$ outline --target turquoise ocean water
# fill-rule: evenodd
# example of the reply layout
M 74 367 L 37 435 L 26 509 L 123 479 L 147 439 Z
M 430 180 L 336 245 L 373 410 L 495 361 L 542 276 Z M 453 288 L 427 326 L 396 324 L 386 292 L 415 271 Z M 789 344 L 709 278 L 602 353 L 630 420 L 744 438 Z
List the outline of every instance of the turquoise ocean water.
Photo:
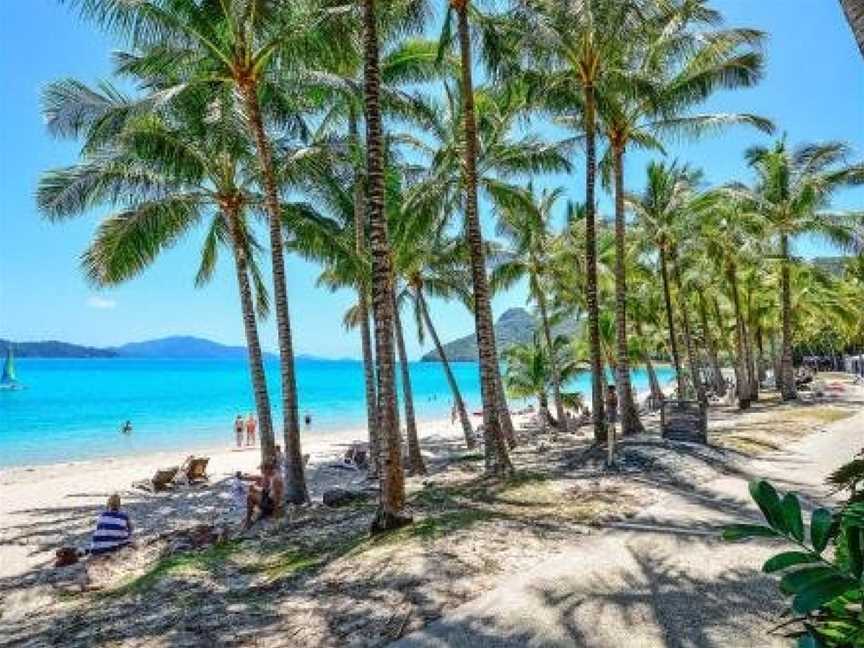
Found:
M 254 409 L 246 363 L 238 360 L 114 359 L 17 359 L 17 376 L 28 388 L 18 391 L 0 391 L 0 466 L 47 463 L 159 450 L 190 449 L 232 444 L 232 425 L 235 415 Z M 366 428 L 362 365 L 359 361 L 303 360 L 297 362 L 298 385 L 301 415 L 308 411 L 313 417 L 312 427 L 302 433 L 321 436 L 341 427 Z M 412 386 L 419 420 L 448 416 L 451 403 L 449 390 L 439 363 L 411 363 Z M 480 407 L 477 363 L 453 363 L 453 369 L 470 412 Z M 278 366 L 275 360 L 266 362 L 275 425 L 280 429 Z M 633 373 L 634 387 L 641 391 L 647 389 L 647 377 L 641 369 Z M 591 388 L 587 375 L 580 375 L 573 385 L 585 393 Z M 128 418 L 135 428 L 131 435 L 120 434 L 119 427 Z M 658 372 L 663 383 L 673 376 L 667 368 Z

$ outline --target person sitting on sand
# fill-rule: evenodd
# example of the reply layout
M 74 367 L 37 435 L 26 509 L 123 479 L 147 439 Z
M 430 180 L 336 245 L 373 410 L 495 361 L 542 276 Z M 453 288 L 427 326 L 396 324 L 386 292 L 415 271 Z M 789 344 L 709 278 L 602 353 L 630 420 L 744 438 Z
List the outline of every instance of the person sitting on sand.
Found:
M 261 465 L 261 477 L 256 479 L 256 483 L 252 484 L 249 489 L 246 501 L 246 515 L 243 529 L 248 529 L 252 524 L 252 518 L 256 510 L 259 512 L 258 520 L 275 515 L 281 510 L 284 488 L 284 484 L 280 472 L 276 470 L 273 461 L 268 461 Z
M 234 429 L 236 440 L 236 444 L 238 448 L 242 447 L 243 443 L 244 422 L 241 414 L 237 414 L 234 423 Z
M 254 414 L 250 412 L 246 420 L 246 442 L 247 446 L 254 446 L 256 443 L 256 436 L 257 422 Z
M 106 510 L 99 515 L 96 522 L 96 527 L 90 545 L 90 554 L 104 554 L 115 550 L 130 543 L 133 528 L 127 513 L 121 511 L 121 501 L 119 495 L 115 493 L 108 498 Z

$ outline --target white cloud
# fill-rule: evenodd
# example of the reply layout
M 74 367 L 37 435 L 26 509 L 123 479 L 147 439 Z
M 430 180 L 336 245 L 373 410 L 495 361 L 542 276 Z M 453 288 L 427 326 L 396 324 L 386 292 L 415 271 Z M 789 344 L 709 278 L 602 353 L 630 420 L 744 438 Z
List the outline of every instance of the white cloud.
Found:
M 104 310 L 109 309 L 114 309 L 116 306 L 116 301 L 98 296 L 91 296 L 86 301 L 86 305 L 91 308 Z

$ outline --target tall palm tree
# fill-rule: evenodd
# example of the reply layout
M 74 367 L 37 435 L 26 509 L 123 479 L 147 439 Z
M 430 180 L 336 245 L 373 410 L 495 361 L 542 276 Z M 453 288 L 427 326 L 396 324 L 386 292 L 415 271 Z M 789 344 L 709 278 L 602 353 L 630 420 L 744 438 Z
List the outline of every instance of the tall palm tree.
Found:
M 586 152 L 585 211 L 584 223 L 586 232 L 585 286 L 591 354 L 592 384 L 592 410 L 596 442 L 606 442 L 606 422 L 604 410 L 604 386 L 599 331 L 599 308 L 597 294 L 596 225 L 596 189 L 598 117 L 598 96 L 625 67 L 629 44 L 643 42 L 647 17 L 654 13 L 650 3 L 639 0 L 587 0 L 575 3 L 552 0 L 520 0 L 516 5 L 514 22 L 520 25 L 525 44 L 522 50 L 540 79 L 541 92 L 548 108 L 553 114 L 571 119 L 579 128 Z
M 378 427 L 380 435 L 380 490 L 379 507 L 371 528 L 373 534 L 410 524 L 413 519 L 405 513 L 405 489 L 402 465 L 401 438 L 397 421 L 393 334 L 394 326 L 393 273 L 386 215 L 384 209 L 384 142 L 381 117 L 379 48 L 376 0 L 363 0 L 362 12 L 364 78 L 364 107 L 366 130 L 366 210 L 370 232 L 373 315 L 375 324 L 375 348 L 378 394 Z
M 352 54 L 346 45 L 344 19 L 334 18 L 328 2 L 301 1 L 289 3 L 213 2 L 146 0 L 131 3 L 124 0 L 69 0 L 85 17 L 93 19 L 129 40 L 136 52 L 123 61 L 121 72 L 130 73 L 170 69 L 179 82 L 174 94 L 180 94 L 183 88 L 205 88 L 221 83 L 235 91 L 257 154 L 269 228 L 273 298 L 276 316 L 282 390 L 286 478 L 286 502 L 299 504 L 308 501 L 300 443 L 296 381 L 284 262 L 280 200 L 271 138 L 267 134 L 265 120 L 271 117 L 283 124 L 297 123 L 297 106 L 305 102 L 301 94 L 286 95 L 286 76 L 301 66 L 325 66 Z M 263 99 L 274 98 L 272 105 Z
M 449 0 L 442 41 L 449 40 L 451 12 L 456 14 L 460 60 L 462 111 L 464 130 L 463 137 L 464 208 L 465 230 L 470 256 L 474 302 L 473 310 L 479 358 L 481 395 L 483 410 L 483 428 L 487 470 L 505 473 L 511 472 L 512 468 L 501 423 L 501 417 L 510 414 L 507 410 L 501 413 L 500 400 L 501 382 L 487 274 L 482 231 L 479 217 L 478 198 L 478 173 L 477 164 L 479 147 L 473 76 L 473 62 L 469 21 L 469 0 Z
M 561 380 L 553 348 L 553 338 L 547 297 L 551 261 L 549 254 L 551 239 L 550 227 L 553 210 L 565 191 L 561 188 L 536 195 L 531 184 L 524 190 L 514 190 L 510 188 L 500 188 L 492 194 L 499 216 L 498 233 L 507 240 L 509 247 L 497 253 L 490 282 L 494 291 L 506 289 L 527 276 L 530 295 L 537 305 L 552 378 L 551 383 L 558 424 L 565 433 L 567 424 L 561 392 Z
M 754 188 L 739 186 L 733 190 L 750 200 L 752 209 L 763 214 L 770 224 L 777 241 L 777 252 L 780 265 L 780 296 L 782 329 L 781 342 L 781 393 L 784 400 L 797 398 L 793 372 L 790 268 L 791 258 L 790 246 L 795 237 L 807 233 L 822 234 L 839 245 L 849 245 L 855 241 L 856 231 L 855 222 L 860 221 L 861 216 L 830 211 L 830 202 L 833 195 L 843 187 L 864 183 L 864 165 L 846 163 L 850 150 L 844 143 L 805 144 L 792 151 L 783 138 L 770 147 L 754 147 L 747 151 L 746 159 L 758 177 Z
M 601 90 L 603 94 L 598 115 L 609 147 L 601 163 L 608 183 L 610 174 L 614 191 L 616 244 L 615 295 L 617 354 L 617 381 L 623 433 L 634 433 L 643 430 L 631 393 L 628 362 L 626 261 L 625 257 L 624 160 L 628 147 L 662 149 L 663 138 L 685 136 L 694 138 L 733 124 L 746 124 L 771 132 L 771 122 L 749 114 L 691 114 L 690 110 L 717 90 L 751 86 L 761 77 L 762 57 L 753 47 L 758 45 L 764 35 L 752 29 L 715 29 L 721 17 L 701 1 L 673 5 L 653 18 L 650 27 L 646 26 L 646 42 L 631 41 L 630 66 L 626 73 L 612 77 Z
M 169 112 L 154 112 L 147 103 L 137 105 L 106 84 L 97 90 L 69 80 L 48 85 L 43 96 L 47 129 L 57 136 L 83 136 L 86 142 L 80 163 L 45 173 L 39 181 L 37 203 L 44 216 L 54 222 L 79 215 L 102 203 L 118 210 L 101 223 L 81 262 L 88 279 L 97 286 L 115 285 L 139 275 L 164 251 L 209 219 L 195 284 L 200 287 L 213 277 L 220 247 L 229 247 L 233 257 L 247 347 L 249 370 L 260 428 L 262 462 L 274 455 L 274 439 L 270 403 L 255 315 L 266 316 L 270 303 L 257 260 L 259 247 L 247 218 L 249 210 L 261 208 L 261 197 L 254 183 L 254 158 L 224 96 L 215 111 L 208 95 L 189 94 Z

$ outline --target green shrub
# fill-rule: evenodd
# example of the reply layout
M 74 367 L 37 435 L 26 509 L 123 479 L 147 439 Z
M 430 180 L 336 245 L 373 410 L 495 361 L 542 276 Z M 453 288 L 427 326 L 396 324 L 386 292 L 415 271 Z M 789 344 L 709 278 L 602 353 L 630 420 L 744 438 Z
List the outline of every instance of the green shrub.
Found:
M 781 496 L 767 480 L 750 482 L 750 493 L 768 525 L 737 524 L 726 527 L 723 534 L 724 540 L 735 541 L 755 537 L 783 539 L 797 548 L 779 553 L 763 563 L 763 572 L 780 575 L 779 590 L 790 600 L 789 617 L 779 626 L 787 629 L 786 636 L 797 638 L 799 648 L 843 648 L 864 646 L 864 615 L 861 610 L 864 599 L 864 503 L 852 502 L 836 513 L 824 508 L 815 509 L 810 517 L 809 532 L 805 527 L 798 498 L 792 492 Z

